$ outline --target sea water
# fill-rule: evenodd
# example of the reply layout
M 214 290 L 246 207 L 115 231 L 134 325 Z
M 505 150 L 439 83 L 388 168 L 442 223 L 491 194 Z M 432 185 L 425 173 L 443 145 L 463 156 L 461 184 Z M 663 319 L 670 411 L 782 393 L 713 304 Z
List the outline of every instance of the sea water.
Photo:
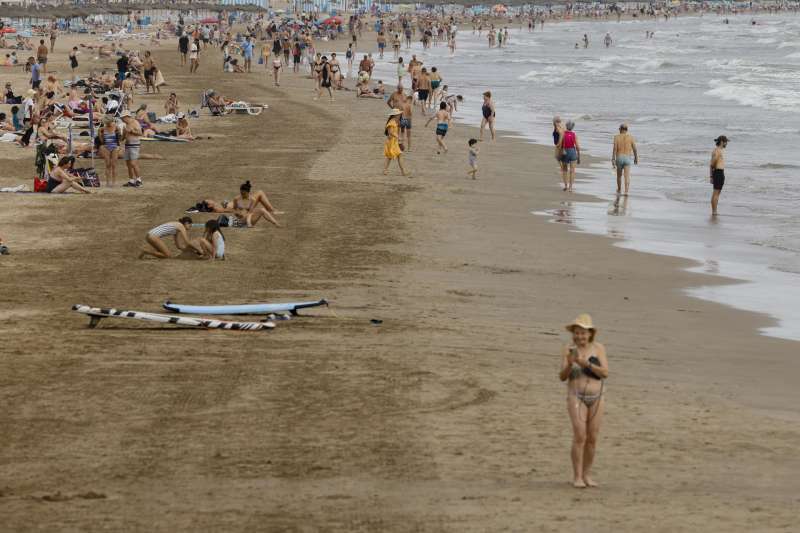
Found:
M 437 66 L 452 93 L 463 94 L 466 100 L 457 114 L 459 120 L 474 124 L 480 121 L 481 93 L 491 89 L 497 110 L 497 128 L 517 132 L 534 142 L 552 145 L 552 116 L 575 120 L 577 134 L 584 152 L 602 159 L 604 163 L 582 168 L 575 190 L 600 197 L 604 202 L 574 202 L 566 195 L 560 210 L 581 230 L 621 238 L 620 245 L 649 252 L 691 258 L 698 262 L 697 270 L 741 280 L 737 283 L 690 288 L 691 295 L 774 316 L 776 324 L 762 331 L 766 334 L 800 340 L 800 186 L 797 182 L 800 161 L 800 15 L 786 14 L 729 17 L 729 24 L 715 14 L 666 20 L 566 22 L 537 27 L 534 32 L 509 25 L 510 41 L 505 49 L 489 48 L 485 31 L 479 37 L 469 26 L 459 28 L 456 53 L 452 55 L 445 44 L 423 51 L 418 43 L 400 53 L 407 62 L 413 52 L 428 67 Z M 615 175 L 610 163 L 611 141 L 621 122 L 628 122 L 639 147 L 640 165 L 633 168 L 630 198 L 616 198 Z M 731 139 L 726 154 L 726 182 L 720 203 L 721 217 L 710 219 L 709 161 L 715 138 L 722 133 Z M 390 53 L 375 67 L 390 89 L 396 81 L 396 66 Z M 605 33 L 611 33 L 613 46 L 604 46 Z M 589 36 L 590 46 L 583 48 L 582 35 Z M 560 180 L 554 164 L 554 188 Z

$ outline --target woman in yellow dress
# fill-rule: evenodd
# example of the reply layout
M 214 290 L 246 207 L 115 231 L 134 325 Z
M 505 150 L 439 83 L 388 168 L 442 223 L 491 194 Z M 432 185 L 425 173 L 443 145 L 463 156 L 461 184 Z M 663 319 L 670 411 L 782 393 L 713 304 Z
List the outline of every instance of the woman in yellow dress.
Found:
M 399 119 L 403 112 L 398 109 L 393 109 L 390 113 L 386 124 L 385 131 L 386 138 L 384 146 L 385 163 L 384 170 L 384 175 L 388 174 L 388 169 L 391 161 L 396 160 L 403 176 L 412 177 L 406 173 L 402 161 L 402 150 L 399 143 Z

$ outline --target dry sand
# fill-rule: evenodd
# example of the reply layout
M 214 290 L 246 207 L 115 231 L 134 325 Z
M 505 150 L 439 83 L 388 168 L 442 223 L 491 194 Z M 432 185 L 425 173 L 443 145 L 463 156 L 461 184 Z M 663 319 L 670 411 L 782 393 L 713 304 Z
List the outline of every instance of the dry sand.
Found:
M 680 288 L 721 280 L 684 271 L 687 262 L 615 248 L 609 239 L 580 234 L 530 212 L 561 207 L 569 217 L 569 201 L 589 199 L 560 192 L 550 150 L 507 137 L 481 147 L 479 180 L 466 180 L 466 140 L 475 131 L 457 124 L 448 136 L 451 153 L 436 157 L 433 129 L 416 120 L 415 150 L 406 158 L 416 177 L 381 176 L 385 104 L 338 92 L 336 102 L 312 102 L 311 80 L 289 74 L 277 90 L 260 70 L 249 76 L 221 75 L 217 51 L 205 55 L 199 76 L 180 71 L 172 44 L 156 53 L 170 85 L 185 103 L 195 104 L 204 85 L 232 97 L 271 104 L 261 117 L 200 118 L 191 124 L 197 134 L 217 134 L 220 138 L 183 145 L 148 143 L 142 150 L 168 159 L 142 162 L 145 188 L 104 190 L 90 197 L 0 194 L 0 231 L 13 253 L 0 258 L 0 404 L 0 510 L 3 530 L 232 531 L 796 531 L 799 473 L 795 344 L 756 335 L 765 318 L 683 296 Z M 607 410 L 595 464 L 600 489 L 574 490 L 568 483 L 571 432 L 565 408 L 565 386 L 556 379 L 564 323 L 583 310 L 593 313 L 610 358 Z M 246 177 L 270 195 L 286 228 L 227 229 L 228 262 L 135 260 L 146 231 L 204 198 L 231 198 Z M 268 333 L 198 331 L 110 319 L 93 331 L 69 307 L 76 303 L 156 311 L 164 299 L 190 303 L 255 302 L 328 297 L 333 308 L 315 310 Z M 0 187 L 30 182 L 34 167 L 19 148 L 0 146 Z M 141 98 L 160 110 L 165 96 Z M 65 52 L 53 62 L 65 72 Z

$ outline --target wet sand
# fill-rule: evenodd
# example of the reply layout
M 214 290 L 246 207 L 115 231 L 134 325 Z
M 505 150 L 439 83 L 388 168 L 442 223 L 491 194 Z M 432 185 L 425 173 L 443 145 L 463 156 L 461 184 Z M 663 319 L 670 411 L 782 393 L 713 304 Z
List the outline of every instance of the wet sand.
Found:
M 0 501 L 7 529 L 119 530 L 560 531 L 791 531 L 798 502 L 797 414 L 792 376 L 798 369 L 795 343 L 757 336 L 767 318 L 686 297 L 680 289 L 721 280 L 680 270 L 689 262 L 612 247 L 609 239 L 569 231 L 569 224 L 551 224 L 531 211 L 571 208 L 558 186 L 551 150 L 506 137 L 481 147 L 479 180 L 467 180 L 466 139 L 476 132 L 457 124 L 448 135 L 449 155 L 436 156 L 433 130 L 416 117 L 414 150 L 407 159 L 415 178 L 381 174 L 385 103 L 337 92 L 335 102 L 312 101 L 311 80 L 288 75 L 278 90 L 264 74 L 222 75 L 217 51 L 205 55 L 198 77 L 179 72 L 172 45 L 156 53 L 171 89 L 194 107 L 204 86 L 228 96 L 271 104 L 260 117 L 202 118 L 191 123 L 195 133 L 220 137 L 187 145 L 148 143 L 142 151 L 165 155 L 165 161 L 143 161 L 143 190 L 103 189 L 91 197 L 0 194 L 0 230 L 13 254 L 1 257 L 0 394 L 4 440 L 0 455 Z M 571 432 L 557 371 L 564 324 L 583 310 L 593 314 L 609 353 L 606 416 L 595 463 L 600 489 L 577 490 L 568 485 Z M 204 198 L 232 198 L 245 178 L 269 194 L 286 228 L 227 229 L 228 262 L 135 260 L 146 231 Z M 312 311 L 267 333 L 200 331 L 116 320 L 89 331 L 86 318 L 68 310 L 75 303 L 157 311 L 163 299 L 195 304 L 294 300 L 328 297 L 333 307 Z M 0 145 L 0 187 L 32 182 L 32 159 L 19 159 L 20 149 Z M 142 99 L 160 110 L 166 96 Z

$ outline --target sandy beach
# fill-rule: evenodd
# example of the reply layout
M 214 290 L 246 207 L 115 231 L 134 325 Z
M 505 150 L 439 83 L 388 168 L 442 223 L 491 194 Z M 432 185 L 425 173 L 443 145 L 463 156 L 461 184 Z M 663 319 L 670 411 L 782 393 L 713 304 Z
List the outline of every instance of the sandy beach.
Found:
M 191 123 L 196 134 L 215 137 L 186 144 L 148 142 L 142 149 L 166 159 L 141 161 L 146 185 L 140 189 L 101 189 L 91 196 L 0 194 L 0 232 L 13 254 L 1 257 L 0 426 L 0 509 L 8 531 L 48 530 L 189 531 L 793 531 L 800 498 L 797 395 L 791 375 L 800 370 L 793 343 L 756 334 L 770 319 L 686 296 L 681 289 L 722 280 L 684 271 L 690 262 L 616 248 L 613 240 L 581 233 L 532 213 L 557 209 L 568 223 L 571 203 L 592 198 L 561 193 L 553 151 L 501 133 L 496 143 L 481 143 L 479 179 L 467 180 L 467 140 L 478 132 L 457 124 L 447 137 L 450 153 L 436 156 L 434 132 L 417 116 L 413 150 L 406 159 L 414 178 L 381 174 L 386 104 L 339 91 L 334 102 L 313 101 L 312 80 L 288 73 L 276 89 L 261 65 L 248 75 L 222 74 L 219 50 L 207 51 L 196 76 L 181 68 L 173 41 L 152 49 L 172 91 L 194 108 L 203 88 L 211 87 L 229 97 L 270 104 L 262 116 L 201 117 Z M 563 326 L 581 311 L 593 314 L 609 356 L 606 413 L 594 469 L 601 488 L 579 491 L 570 486 L 570 430 L 564 384 L 558 381 L 559 347 L 569 339 Z M 246 178 L 268 193 L 285 228 L 227 229 L 228 261 L 136 260 L 147 229 L 178 217 L 198 200 L 232 198 Z M 157 312 L 164 300 L 199 304 L 324 299 L 332 303 L 266 332 L 205 331 L 110 319 L 94 330 L 70 306 L 79 303 Z M 0 144 L 0 188 L 33 181 L 33 151 Z M 60 75 L 67 72 L 66 51 L 75 37 L 62 37 L 53 62 Z M 136 96 L 160 111 L 166 96 Z

